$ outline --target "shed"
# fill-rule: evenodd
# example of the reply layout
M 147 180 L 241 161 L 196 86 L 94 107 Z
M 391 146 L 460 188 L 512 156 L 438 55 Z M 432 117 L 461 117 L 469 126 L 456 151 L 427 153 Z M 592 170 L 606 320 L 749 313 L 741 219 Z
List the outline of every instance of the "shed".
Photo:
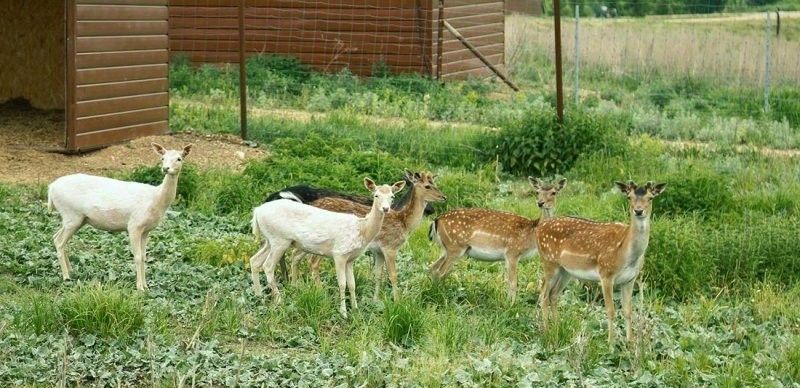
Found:
M 354 74 L 370 75 L 375 67 L 384 64 L 395 72 L 412 72 L 430 75 L 437 74 L 439 2 L 434 0 L 246 0 L 244 5 L 245 49 L 247 55 L 266 53 L 292 56 L 319 70 L 336 71 L 347 66 Z M 237 63 L 239 59 L 239 8 L 241 0 L 170 0 L 170 44 L 172 53 L 187 55 L 193 63 Z M 445 0 L 444 15 L 446 20 L 474 45 L 492 64 L 502 66 L 504 62 L 504 4 L 502 0 Z M 486 76 L 492 72 L 448 31 L 444 29 L 442 47 L 442 77 Z
M 141 136 L 168 132 L 168 0 L 6 0 L 0 4 L 0 103 L 23 99 L 43 114 L 56 111 L 61 122 L 57 133 L 44 134 L 53 138 L 57 147 L 72 151 L 91 149 Z

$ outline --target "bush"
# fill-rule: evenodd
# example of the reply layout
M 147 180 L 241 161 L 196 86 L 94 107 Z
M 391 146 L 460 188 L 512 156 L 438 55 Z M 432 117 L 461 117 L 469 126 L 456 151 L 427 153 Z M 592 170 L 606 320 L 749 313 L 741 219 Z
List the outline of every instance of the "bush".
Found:
M 699 167 L 689 164 L 686 168 L 667 176 L 663 179 L 668 185 L 664 195 L 658 199 L 657 207 L 659 214 L 675 215 L 679 214 L 696 213 L 701 216 L 705 217 L 733 212 L 737 207 L 731 187 L 733 179 L 712 170 L 708 167 Z
M 123 290 L 114 286 L 94 284 L 86 286 L 80 286 L 66 294 L 57 308 L 64 325 L 74 334 L 91 334 L 106 338 L 125 338 L 135 333 L 144 326 L 144 315 L 142 307 L 142 300 L 139 294 L 129 289 Z
M 258 248 L 252 237 L 228 237 L 208 239 L 199 239 L 189 246 L 188 252 L 183 255 L 191 262 L 200 263 L 216 266 L 221 266 L 233 264 L 244 264 L 248 263 L 249 258 Z
M 413 301 L 408 300 L 397 302 L 387 302 L 384 314 L 384 339 L 398 345 L 407 346 L 412 346 L 421 335 L 424 327 L 423 314 L 422 308 Z
M 200 179 L 199 175 L 195 167 L 188 165 L 183 165 L 178 183 L 176 197 L 183 201 L 188 202 L 193 200 L 199 189 Z M 141 166 L 131 171 L 126 180 L 157 186 L 161 184 L 164 178 L 164 174 L 161 169 L 160 165 L 152 166 Z
M 496 150 L 499 161 L 508 172 L 520 175 L 533 175 L 544 176 L 565 172 L 571 168 L 580 155 L 598 152 L 607 155 L 620 154 L 626 145 L 623 134 L 628 131 L 615 127 L 621 123 L 619 116 L 582 111 L 571 111 L 566 115 L 564 125 L 559 125 L 554 109 L 531 109 L 522 119 L 512 123 L 500 132 L 496 142 Z

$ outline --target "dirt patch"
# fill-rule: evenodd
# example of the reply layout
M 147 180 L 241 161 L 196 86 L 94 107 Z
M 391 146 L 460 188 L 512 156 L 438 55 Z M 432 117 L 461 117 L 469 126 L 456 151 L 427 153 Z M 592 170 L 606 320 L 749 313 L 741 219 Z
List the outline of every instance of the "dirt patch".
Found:
M 154 165 L 158 159 L 150 147 L 150 142 L 157 142 L 168 148 L 177 149 L 188 143 L 194 144 L 191 155 L 187 159 L 187 164 L 204 169 L 219 168 L 234 170 L 241 170 L 247 160 L 264 157 L 266 153 L 264 149 L 250 147 L 234 136 L 226 135 L 205 135 L 186 133 L 146 137 L 80 155 L 66 155 L 50 151 L 63 147 L 63 112 L 46 112 L 30 109 L 13 109 L 0 107 L 0 182 L 13 183 L 34 183 L 45 184 L 60 176 L 79 172 L 102 175 L 115 171 L 127 171 L 143 165 Z

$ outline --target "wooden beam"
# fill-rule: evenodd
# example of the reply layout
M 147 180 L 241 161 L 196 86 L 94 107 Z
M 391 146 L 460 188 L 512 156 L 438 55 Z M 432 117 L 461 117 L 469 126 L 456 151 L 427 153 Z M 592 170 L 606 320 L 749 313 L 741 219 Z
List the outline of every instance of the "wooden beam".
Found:
M 443 22 L 444 27 L 446 28 L 467 48 L 489 68 L 510 87 L 515 91 L 519 91 L 519 88 L 498 69 L 480 53 L 474 45 L 473 45 L 465 38 L 448 22 L 445 19 Z
M 444 0 L 439 0 L 438 13 L 438 24 L 437 47 L 437 68 L 436 79 L 441 81 L 442 71 L 443 44 L 444 13 Z
M 245 4 L 246 0 L 241 0 L 239 6 L 239 68 L 240 106 L 240 128 L 241 138 L 246 141 L 247 137 L 247 96 L 246 73 L 246 60 L 245 51 L 246 47 L 245 28 Z

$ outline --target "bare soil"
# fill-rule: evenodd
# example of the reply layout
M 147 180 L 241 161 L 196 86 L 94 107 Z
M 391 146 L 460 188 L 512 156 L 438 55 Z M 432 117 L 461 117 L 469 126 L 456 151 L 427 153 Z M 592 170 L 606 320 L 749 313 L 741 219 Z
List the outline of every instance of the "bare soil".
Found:
M 131 170 L 140 166 L 156 164 L 158 158 L 150 147 L 151 142 L 157 142 L 167 148 L 177 149 L 187 144 L 194 144 L 192 152 L 186 163 L 204 169 L 217 168 L 233 170 L 241 170 L 247 160 L 264 157 L 267 153 L 264 149 L 248 147 L 238 137 L 227 135 L 205 135 L 186 133 L 145 137 L 84 154 L 70 155 L 54 152 L 64 148 L 63 111 L 43 111 L 4 104 L 0 108 L 0 182 L 11 183 L 34 183 L 45 184 L 60 176 L 78 172 L 101 175 L 106 175 L 111 172 Z

